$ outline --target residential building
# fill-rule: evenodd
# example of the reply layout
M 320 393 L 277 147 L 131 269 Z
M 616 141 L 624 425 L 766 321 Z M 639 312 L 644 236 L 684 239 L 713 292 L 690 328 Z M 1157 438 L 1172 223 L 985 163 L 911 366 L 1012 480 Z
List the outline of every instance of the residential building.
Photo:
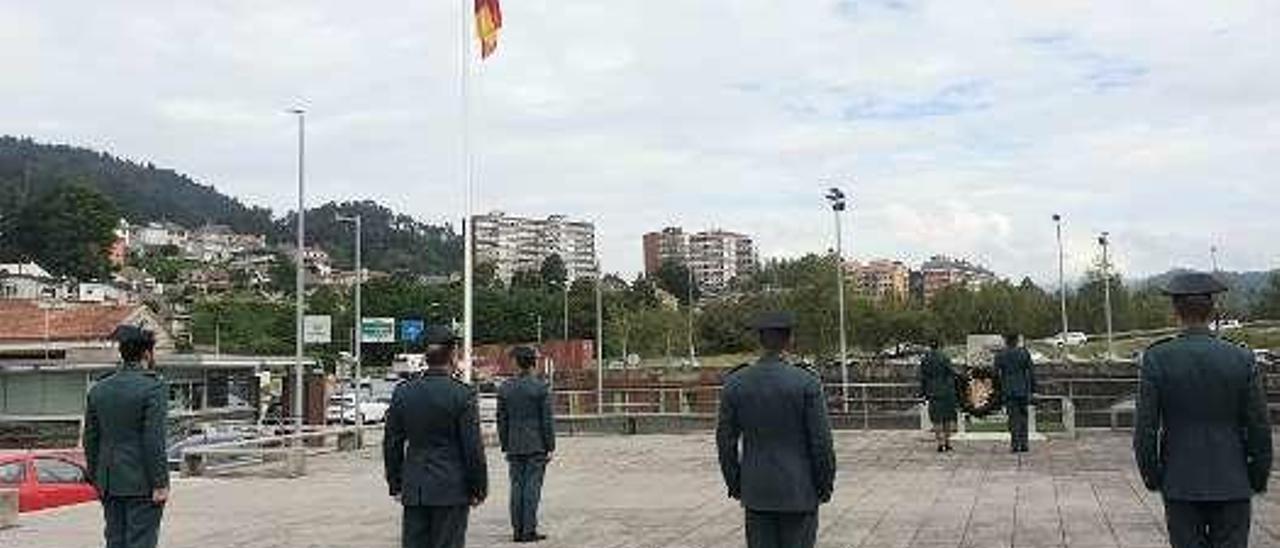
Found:
M 854 283 L 857 293 L 877 301 L 886 300 L 905 302 L 909 296 L 910 270 L 903 262 L 890 260 L 874 260 L 864 264 L 853 264 L 845 270 Z
M 207 225 L 195 231 L 187 241 L 184 251 L 188 258 L 204 262 L 224 262 L 230 260 L 237 255 L 259 251 L 266 248 L 266 236 L 237 234 L 230 227 L 222 225 Z
M 922 285 L 922 297 L 925 302 L 931 301 L 938 293 L 947 288 L 957 286 L 963 286 L 974 291 L 997 280 L 995 274 L 986 268 L 967 261 L 940 255 L 932 257 L 921 266 Z
M 737 277 L 757 272 L 758 256 L 752 239 L 746 235 L 717 229 L 688 234 L 678 227 L 668 227 L 660 231 L 647 234 L 643 237 L 646 273 L 650 275 L 656 274 L 664 262 L 674 261 L 688 266 L 700 291 L 706 296 L 712 297 L 721 295 L 729 290 L 731 282 Z
M 174 343 L 158 317 L 144 305 L 114 305 L 29 301 L 0 301 L 0 359 L 49 356 L 57 360 L 117 360 L 116 343 L 110 337 L 116 327 L 124 324 L 144 326 L 156 332 L 158 353 L 174 349 Z
M 173 223 L 153 222 L 146 225 L 130 226 L 129 247 L 134 250 L 168 246 L 185 247 L 190 236 L 189 230 Z
M 61 299 L 66 297 L 67 285 L 55 279 L 44 269 L 34 263 L 23 263 L 21 264 L 0 264 L 0 299 L 11 300 Z
M 565 265 L 568 279 L 595 278 L 599 272 L 593 223 L 572 221 L 561 215 L 554 215 L 544 219 L 516 217 L 496 211 L 472 218 L 474 251 L 477 262 L 493 264 L 499 279 L 508 283 L 517 271 L 539 271 L 544 261 L 552 255 L 559 255 Z

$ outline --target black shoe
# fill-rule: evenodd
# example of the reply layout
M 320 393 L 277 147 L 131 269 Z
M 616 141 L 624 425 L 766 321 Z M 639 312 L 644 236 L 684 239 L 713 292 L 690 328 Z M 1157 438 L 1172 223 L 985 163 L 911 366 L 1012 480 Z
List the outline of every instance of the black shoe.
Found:
M 947 452 L 954 452 L 954 448 L 949 444 L 945 444 L 947 445 L 944 445 L 944 451 Z
M 945 447 L 942 445 L 938 445 L 935 452 L 942 453 L 945 451 Z

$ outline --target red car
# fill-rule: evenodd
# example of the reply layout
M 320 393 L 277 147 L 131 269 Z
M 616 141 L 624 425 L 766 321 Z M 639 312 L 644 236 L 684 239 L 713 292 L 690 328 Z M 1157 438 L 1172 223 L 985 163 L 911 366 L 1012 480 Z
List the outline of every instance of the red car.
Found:
M 88 502 L 98 499 L 95 488 L 89 483 L 82 455 L 68 452 L 21 452 L 17 453 L 0 453 L 0 489 L 17 488 L 19 495 L 19 512 L 28 512 Z

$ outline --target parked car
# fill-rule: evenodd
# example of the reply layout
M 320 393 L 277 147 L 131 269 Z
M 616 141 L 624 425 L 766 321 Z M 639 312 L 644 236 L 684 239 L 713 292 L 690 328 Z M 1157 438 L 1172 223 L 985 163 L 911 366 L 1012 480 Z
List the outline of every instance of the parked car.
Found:
M 210 431 L 196 432 L 170 444 L 166 450 L 166 454 L 169 468 L 173 471 L 180 470 L 183 458 L 183 453 L 187 450 L 218 444 L 239 442 L 252 438 L 249 433 L 238 431 L 226 430 L 224 431 Z
M 67 452 L 19 452 L 15 453 L 0 453 L 0 488 L 17 488 L 19 499 L 19 511 L 23 513 L 77 504 L 97 500 L 97 492 L 89 482 L 82 454 Z
M 1067 332 L 1065 336 L 1061 333 L 1055 335 L 1048 340 L 1057 346 L 1062 347 L 1065 341 L 1066 346 L 1080 346 L 1086 344 L 1089 340 L 1087 335 L 1082 332 Z
M 1232 319 L 1221 319 L 1223 320 L 1218 320 L 1211 323 L 1211 329 L 1218 331 L 1234 330 L 1242 328 L 1242 324 L 1240 320 Z

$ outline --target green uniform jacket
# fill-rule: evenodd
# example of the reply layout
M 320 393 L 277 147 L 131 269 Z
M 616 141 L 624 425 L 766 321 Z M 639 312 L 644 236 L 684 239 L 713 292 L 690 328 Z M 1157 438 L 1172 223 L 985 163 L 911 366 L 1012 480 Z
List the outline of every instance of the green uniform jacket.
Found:
M 1157 343 L 1144 351 L 1133 439 L 1134 452 L 1144 483 L 1149 489 L 1160 490 L 1166 499 L 1181 501 L 1218 501 L 1247 500 L 1252 493 L 1265 491 L 1272 464 L 1272 436 L 1265 398 L 1252 352 L 1215 337 L 1206 329 L 1193 329 L 1171 339 Z
M 996 355 L 994 359 L 995 369 L 1000 373 L 1001 389 L 1005 402 L 1012 400 L 1026 400 L 1036 393 L 1037 388 L 1033 361 L 1029 352 L 1024 348 L 1019 347 L 1015 348 L 1007 348 Z
M 390 494 L 400 496 L 404 506 L 464 506 L 474 499 L 485 499 L 488 491 L 487 465 L 479 421 L 477 395 L 471 387 L 450 377 L 446 371 L 429 367 L 420 377 L 403 382 L 394 391 L 391 406 L 387 414 L 383 445 L 385 474 Z
M 814 374 L 786 363 L 777 356 L 765 356 L 755 364 L 741 369 L 726 378 L 721 396 L 717 432 L 717 443 L 720 466 L 730 497 L 739 499 L 747 509 L 765 512 L 812 512 L 831 498 L 836 470 L 836 462 L 826 400 L 820 381 Z
M 527 372 L 503 383 L 498 391 L 497 426 L 501 448 L 504 453 L 514 456 L 551 453 L 555 451 L 555 433 L 550 390 L 546 384 Z
M 102 497 L 149 497 L 154 489 L 167 488 L 169 483 L 166 449 L 166 428 L 168 405 L 168 385 L 155 372 L 142 369 L 135 363 L 125 363 L 119 369 L 96 383 L 88 394 L 84 426 L 84 445 L 89 477 Z
M 922 358 L 920 369 L 920 396 L 932 401 L 936 400 L 953 402 L 957 399 L 956 388 L 957 376 L 949 357 L 939 351 L 931 351 Z

